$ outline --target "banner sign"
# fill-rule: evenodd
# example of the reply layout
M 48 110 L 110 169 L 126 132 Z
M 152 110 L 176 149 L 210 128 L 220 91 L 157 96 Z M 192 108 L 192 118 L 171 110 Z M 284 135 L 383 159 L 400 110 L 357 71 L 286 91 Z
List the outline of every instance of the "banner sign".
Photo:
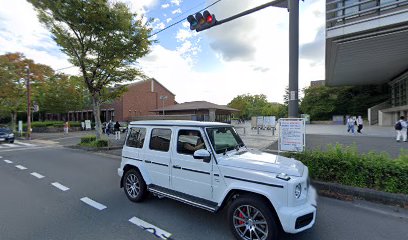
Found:
M 280 118 L 279 121 L 279 141 L 278 143 L 279 147 L 279 151 L 284 151 L 303 152 L 305 147 L 305 119 L 299 118 Z

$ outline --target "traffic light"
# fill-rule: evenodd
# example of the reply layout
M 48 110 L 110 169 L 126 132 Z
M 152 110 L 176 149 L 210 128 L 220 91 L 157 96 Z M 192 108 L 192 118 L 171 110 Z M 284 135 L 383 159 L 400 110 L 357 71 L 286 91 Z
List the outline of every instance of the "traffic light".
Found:
M 212 14 L 210 14 L 210 12 L 206 10 L 202 14 L 198 12 L 195 16 L 191 15 L 190 14 L 187 18 L 187 20 L 190 24 L 190 28 L 191 30 L 195 30 L 198 32 L 212 27 L 216 25 L 217 21 L 214 15 Z

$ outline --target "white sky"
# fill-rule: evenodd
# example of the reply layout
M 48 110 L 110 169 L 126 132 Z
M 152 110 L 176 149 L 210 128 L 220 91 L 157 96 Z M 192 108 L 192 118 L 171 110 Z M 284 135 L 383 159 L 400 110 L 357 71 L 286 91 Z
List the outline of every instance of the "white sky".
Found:
M 155 78 L 176 95 L 176 101 L 180 102 L 204 100 L 218 104 L 227 104 L 236 96 L 242 94 L 265 94 L 269 101 L 283 102 L 284 89 L 288 84 L 288 20 L 289 14 L 286 9 L 268 8 L 251 15 L 199 33 L 191 32 L 185 22 L 156 35 L 160 43 L 152 45 L 150 54 L 139 61 L 139 66 L 147 75 Z M 30 4 L 24 0 L 0 0 L 0 54 L 8 52 L 21 52 L 36 62 L 49 65 L 55 69 L 71 66 L 66 57 L 52 40 L 48 31 L 39 23 L 35 12 Z M 324 24 L 325 0 L 312 0 L 300 3 L 300 50 L 299 73 L 299 89 L 309 85 L 311 80 L 324 80 Z M 180 19 L 180 14 L 184 14 L 185 6 L 193 2 L 185 0 L 121 0 L 128 3 L 132 10 L 157 19 L 153 25 L 155 31 L 163 28 Z M 268 2 L 268 0 L 224 0 L 209 9 L 216 15 L 217 19 L 221 19 L 258 5 Z M 78 74 L 75 68 L 62 70 L 69 74 Z M 215 1 L 211 0 L 203 5 L 207 5 Z

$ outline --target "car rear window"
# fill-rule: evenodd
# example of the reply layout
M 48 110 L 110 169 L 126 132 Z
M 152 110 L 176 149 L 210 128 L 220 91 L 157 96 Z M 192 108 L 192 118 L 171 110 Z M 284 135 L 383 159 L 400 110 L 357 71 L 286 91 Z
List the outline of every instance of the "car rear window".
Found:
M 143 148 L 145 138 L 146 134 L 146 128 L 134 127 L 132 128 L 131 128 L 126 142 L 126 146 L 137 148 Z
M 154 128 L 156 129 L 152 129 L 151 137 L 149 146 L 151 150 L 163 151 L 165 152 L 169 151 L 170 142 L 171 136 L 171 131 L 170 129 Z

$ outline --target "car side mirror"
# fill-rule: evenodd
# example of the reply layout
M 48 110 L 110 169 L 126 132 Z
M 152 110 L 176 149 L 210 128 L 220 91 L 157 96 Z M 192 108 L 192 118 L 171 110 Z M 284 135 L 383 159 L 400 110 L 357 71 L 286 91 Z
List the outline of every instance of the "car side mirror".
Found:
M 209 163 L 211 159 L 211 155 L 207 150 L 203 149 L 198 149 L 200 150 L 195 151 L 193 155 L 194 159 L 199 159 L 203 160 L 203 162 Z

